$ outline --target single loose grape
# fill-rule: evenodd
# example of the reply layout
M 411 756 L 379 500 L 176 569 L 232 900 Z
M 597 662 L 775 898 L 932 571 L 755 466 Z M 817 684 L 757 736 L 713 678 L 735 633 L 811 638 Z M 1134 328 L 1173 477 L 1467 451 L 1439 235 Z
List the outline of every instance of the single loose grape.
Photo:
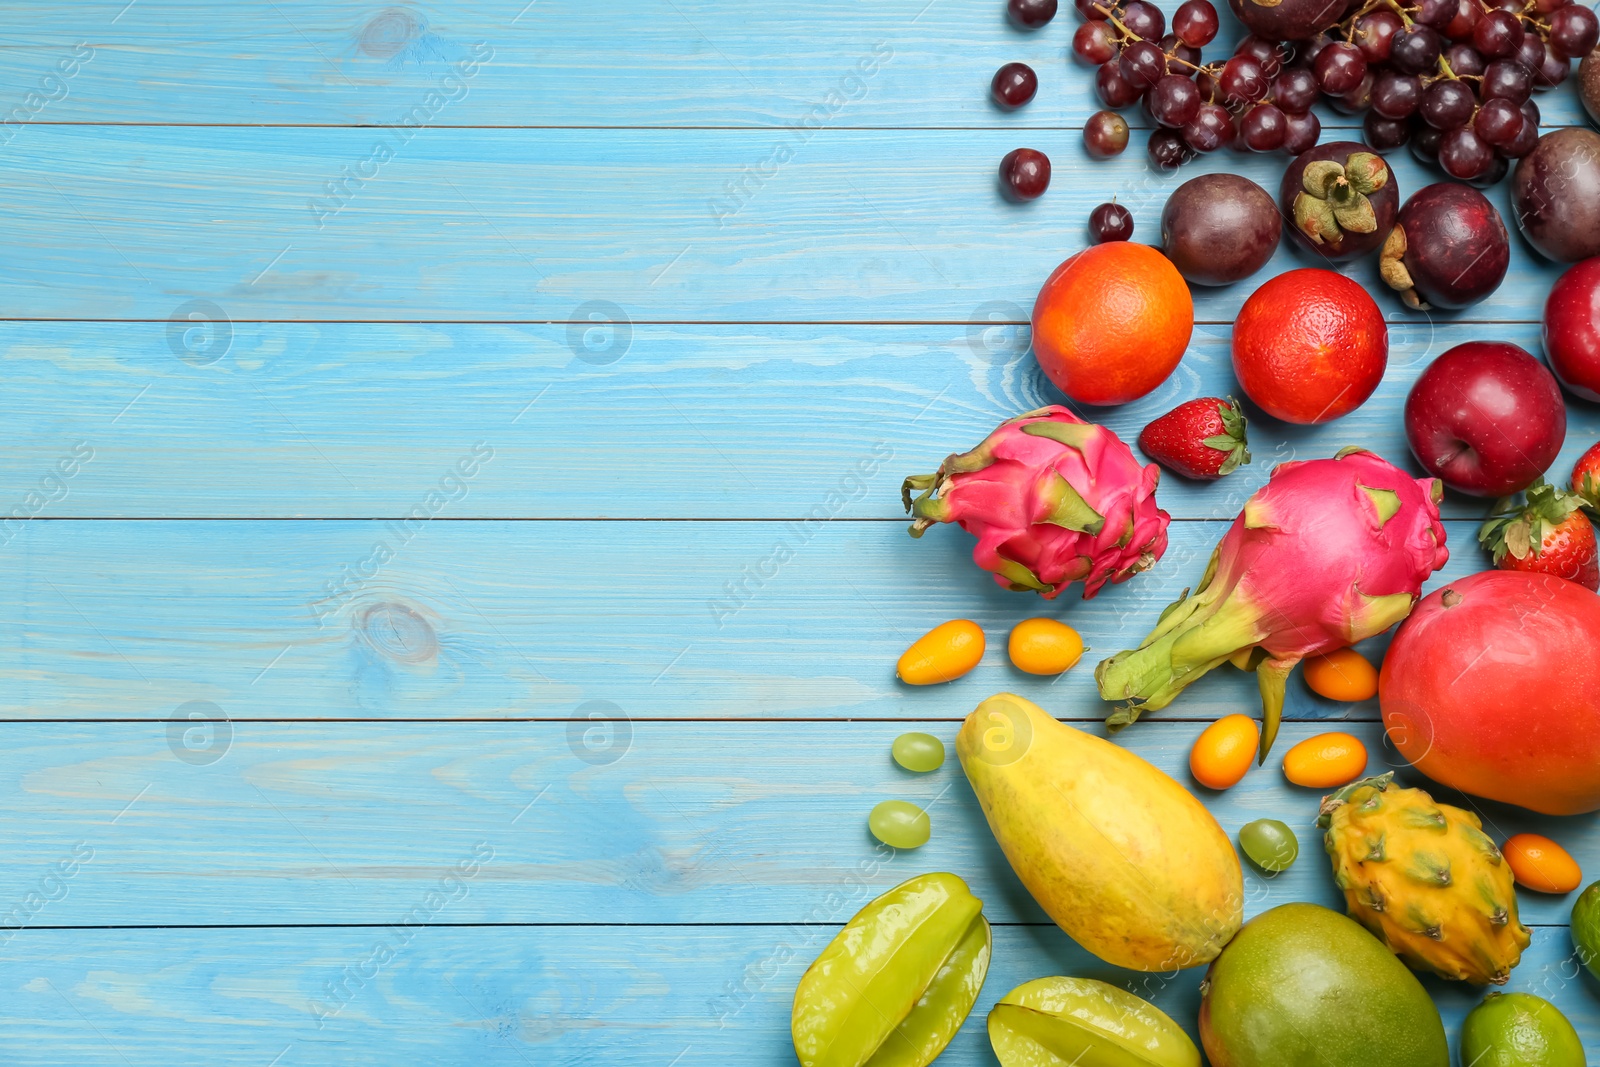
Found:
M 1122 116 L 1111 110 L 1102 110 L 1089 117 L 1083 129 L 1083 136 L 1086 150 L 1093 158 L 1108 158 L 1122 153 L 1129 143 L 1129 128 Z
M 1058 0 L 1008 0 L 1008 10 L 1011 17 L 1020 26 L 1030 29 L 1035 29 L 1048 23 L 1055 17 L 1058 7 Z
M 874 837 L 888 846 L 898 849 L 910 849 L 920 847 L 930 839 L 931 825 L 926 811 L 907 801 L 889 800 L 878 803 L 869 814 L 869 828 Z
M 1282 821 L 1270 819 L 1260 819 L 1247 824 L 1241 828 L 1239 837 L 1242 850 L 1257 867 L 1269 873 L 1277 873 L 1288 869 L 1298 857 L 1298 841 L 1292 830 Z
M 1020 201 L 1033 200 L 1043 194 L 1049 185 L 1051 170 L 1049 159 L 1044 153 L 1030 148 L 1019 148 L 1013 150 L 1002 159 L 999 172 L 1003 188 L 1010 198 Z
M 999 67 L 991 82 L 991 96 L 997 105 L 1008 110 L 1021 107 L 1033 99 L 1038 87 L 1038 80 L 1035 71 L 1025 63 L 1012 62 Z
M 891 748 L 894 761 L 907 770 L 919 773 L 931 772 L 942 766 L 945 758 L 945 746 L 938 737 L 923 732 L 907 732 L 896 738 Z
M 1126 241 L 1131 239 L 1134 229 L 1132 214 L 1123 206 L 1112 202 L 1097 206 L 1091 213 L 1088 226 L 1091 238 L 1097 245 L 1113 241 Z

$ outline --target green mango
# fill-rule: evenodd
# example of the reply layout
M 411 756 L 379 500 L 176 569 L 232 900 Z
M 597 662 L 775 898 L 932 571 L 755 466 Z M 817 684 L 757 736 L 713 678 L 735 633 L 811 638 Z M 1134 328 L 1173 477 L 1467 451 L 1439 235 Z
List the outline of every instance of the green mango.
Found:
M 1278 906 L 1249 921 L 1212 964 L 1203 986 L 1198 1030 L 1211 1067 L 1450 1067 L 1451 1059 L 1441 1015 L 1420 981 L 1383 943 L 1348 916 L 1313 904 L 1296 902 Z
M 845 926 L 804 973 L 795 993 L 791 1024 L 794 1047 L 801 1067 L 926 1067 L 954 1037 L 976 1001 L 988 969 L 992 944 L 989 924 L 981 913 L 982 903 L 957 875 L 933 872 L 910 879 L 867 904 Z
M 1148 1002 L 1119 988 L 1091 979 L 1049 976 L 1026 983 L 1009 992 L 991 1011 L 987 1023 L 991 1045 L 1002 1067 L 1200 1067 L 1200 1053 L 1192 1041 L 1172 1019 Z

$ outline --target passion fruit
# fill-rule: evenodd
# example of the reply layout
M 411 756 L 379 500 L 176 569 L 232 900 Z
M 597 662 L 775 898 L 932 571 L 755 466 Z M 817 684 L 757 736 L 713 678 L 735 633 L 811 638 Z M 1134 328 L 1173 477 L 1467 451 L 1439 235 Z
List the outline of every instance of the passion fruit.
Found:
M 1256 183 L 1238 175 L 1220 173 L 1197 176 L 1180 186 L 1168 199 L 1161 217 L 1162 249 L 1185 279 L 1194 285 L 1219 286 L 1234 283 L 1254 273 L 1268 262 L 1280 242 L 1282 223 L 1272 196 Z
M 1508 270 L 1510 244 L 1507 228 L 1493 204 L 1478 191 L 1459 183 L 1443 182 L 1424 187 L 1406 202 L 1385 243 L 1380 260 L 1380 272 L 1385 282 L 1414 310 L 1465 308 L 1486 298 L 1500 286 Z
M 1578 127 L 1566 127 L 1543 135 L 1530 153 L 1519 161 L 1512 178 L 1512 195 L 1517 224 L 1531 245 L 1544 256 L 1559 262 L 1575 262 L 1600 254 L 1600 133 Z
M 1303 41 L 1314 37 L 1338 23 L 1348 7 L 1345 0 L 1229 0 L 1229 6 L 1239 20 L 1256 36 L 1271 41 Z
M 1326 261 L 1343 262 L 1374 252 L 1385 242 L 1397 219 L 1400 198 L 1397 181 L 1384 159 L 1373 149 L 1358 142 L 1342 141 L 1319 145 L 1299 155 L 1287 169 L 1280 188 L 1280 201 L 1284 215 L 1293 220 L 1292 233 L 1304 247 Z
M 1579 88 L 1581 99 L 1592 121 L 1600 125 L 1600 49 L 1596 49 L 1585 58 L 1579 68 Z
M 1199 1027 L 1205 1054 L 1218 1067 L 1281 1067 L 1285 1064 L 1314 1063 L 1322 1067 L 1449 1067 L 1450 1055 L 1441 1016 L 1420 981 L 1390 950 L 1352 919 L 1317 905 L 1295 902 L 1269 910 L 1246 924 L 1210 966 L 1204 985 Z

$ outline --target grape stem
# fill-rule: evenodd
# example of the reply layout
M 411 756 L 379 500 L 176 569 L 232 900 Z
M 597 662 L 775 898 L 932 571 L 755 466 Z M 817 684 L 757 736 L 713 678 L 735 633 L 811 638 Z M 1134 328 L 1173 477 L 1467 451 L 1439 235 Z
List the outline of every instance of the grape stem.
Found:
M 1131 30 L 1117 18 L 1112 9 L 1108 8 L 1103 4 L 1097 2 L 1092 5 L 1095 9 L 1105 14 L 1107 19 L 1120 33 L 1119 43 L 1126 43 L 1130 41 L 1142 43 L 1149 43 L 1147 39 Z M 1175 62 L 1196 71 L 1208 71 L 1206 67 L 1199 66 L 1171 53 L 1162 52 L 1168 62 Z
M 1358 11 L 1351 15 L 1339 25 L 1339 29 L 1346 43 L 1350 43 L 1356 21 L 1377 10 L 1386 8 L 1399 16 L 1404 26 L 1409 28 L 1413 24 L 1413 20 L 1406 12 L 1405 8 L 1395 0 L 1369 0 Z

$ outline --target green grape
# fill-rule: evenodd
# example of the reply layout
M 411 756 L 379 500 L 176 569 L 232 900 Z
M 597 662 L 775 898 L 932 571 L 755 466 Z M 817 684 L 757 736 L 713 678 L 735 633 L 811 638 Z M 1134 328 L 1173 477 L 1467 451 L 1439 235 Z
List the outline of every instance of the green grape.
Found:
M 1241 828 L 1239 838 L 1241 847 L 1250 860 L 1263 871 L 1277 873 L 1288 869 L 1298 857 L 1298 842 L 1292 830 L 1283 822 L 1270 819 L 1262 819 L 1247 824 Z
M 920 773 L 932 772 L 942 766 L 945 758 L 945 747 L 940 739 L 928 733 L 908 732 L 897 737 L 893 743 L 892 752 L 895 762 L 907 770 Z
M 909 802 L 897 800 L 882 801 L 872 809 L 869 818 L 869 827 L 873 835 L 883 843 L 897 849 L 910 849 L 919 847 L 929 840 L 931 829 L 929 817 L 924 810 Z

